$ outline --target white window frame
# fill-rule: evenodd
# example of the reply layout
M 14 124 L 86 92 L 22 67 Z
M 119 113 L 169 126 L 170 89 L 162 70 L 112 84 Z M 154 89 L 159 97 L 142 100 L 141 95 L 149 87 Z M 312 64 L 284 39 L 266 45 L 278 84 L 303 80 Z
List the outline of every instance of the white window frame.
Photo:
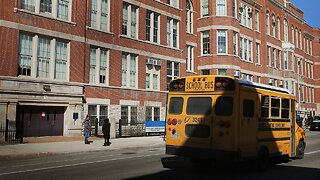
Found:
M 179 48 L 179 21 L 175 19 L 171 18 L 168 17 L 167 20 L 167 46 L 175 48 Z M 176 44 L 174 43 L 174 39 L 176 39 Z M 176 27 L 176 29 L 173 28 Z M 176 30 L 176 34 L 175 32 Z
M 194 47 L 189 45 L 187 45 L 186 58 L 186 71 L 190 72 L 194 72 Z
M 20 8 L 24 11 L 28 11 L 51 18 L 60 20 L 65 21 L 71 21 L 72 9 L 72 0 L 52 0 L 51 3 L 51 12 L 41 12 L 41 9 L 40 0 L 35 0 L 31 1 L 27 0 L 21 0 L 20 4 Z M 67 14 L 67 18 L 59 17 L 59 9 L 60 1 L 68 1 Z M 25 8 L 24 6 L 24 2 L 29 2 L 29 4 L 27 3 Z
M 260 49 L 261 45 L 261 44 L 257 42 L 256 43 L 256 64 L 260 65 L 261 63 L 261 47 Z
M 148 35 L 146 32 L 146 40 L 155 43 L 160 44 L 160 14 L 154 13 L 156 12 L 148 11 L 147 12 L 146 16 L 150 15 L 150 27 L 147 26 L 148 17 L 147 19 L 146 17 L 146 29 L 149 28 L 150 28 L 150 33 L 148 38 Z M 157 30 L 156 34 L 155 31 L 155 30 Z M 157 27 L 154 26 L 156 25 Z M 156 41 L 155 39 L 156 36 Z M 147 39 L 149 38 L 149 40 Z M 158 23 L 155 23 L 156 22 Z
M 160 121 L 161 119 L 161 107 L 153 106 L 146 106 L 146 119 L 144 120 L 148 121 L 146 120 L 155 121 Z M 148 109 L 149 107 L 150 109 L 148 110 L 151 110 L 150 114 L 151 118 L 152 119 L 147 119 Z M 156 110 L 154 109 L 159 109 L 158 120 L 156 118 Z
M 193 34 L 194 30 L 193 32 L 193 6 L 191 1 L 189 0 L 186 1 L 189 2 L 190 6 L 190 8 L 189 10 L 187 6 L 186 9 L 186 32 L 192 34 Z
M 233 31 L 233 46 L 232 47 L 233 51 L 233 55 L 238 56 L 238 43 L 239 45 L 238 40 L 238 34 L 240 33 Z
M 122 8 L 122 27 L 121 34 L 134 39 L 138 39 L 139 31 L 139 9 L 138 7 L 131 4 L 127 3 L 124 2 Z M 123 29 L 124 25 L 126 25 L 126 30 Z M 126 22 L 126 23 L 123 22 L 127 21 Z M 125 8 L 126 7 L 128 8 Z M 125 10 L 127 11 L 124 11 Z M 134 13 L 136 14 L 133 14 Z
M 172 61 L 167 61 L 167 73 L 166 71 L 167 79 L 167 85 L 169 85 L 169 82 L 180 76 L 180 63 Z M 171 68 L 171 70 L 168 66 L 170 63 Z M 175 71 L 178 71 L 178 74 L 175 74 Z M 178 68 L 179 69 L 175 69 L 176 65 Z
M 288 32 L 289 32 L 288 29 L 289 31 L 288 26 L 288 22 L 285 18 L 284 21 L 284 41 L 287 42 L 289 41 Z
M 210 47 L 210 31 L 204 31 L 202 32 L 201 33 L 201 55 L 206 55 L 210 54 L 210 50 L 211 52 Z M 205 54 L 204 51 L 204 44 L 205 46 L 204 42 L 204 38 L 205 38 L 209 40 L 208 43 L 205 44 L 208 44 L 208 48 L 207 48 L 208 50 Z
M 217 54 L 220 55 L 227 55 L 228 53 L 228 31 L 226 30 L 217 30 Z M 225 48 L 225 52 L 220 52 L 220 49 L 219 49 L 222 44 L 222 47 L 224 43 Z M 219 39 L 221 38 L 225 38 L 225 41 L 224 42 Z
M 28 34 L 26 33 L 20 33 L 18 37 L 24 36 L 29 38 L 28 42 L 25 46 L 32 46 L 26 49 L 21 46 L 21 39 L 19 39 L 19 48 L 18 55 L 19 53 L 18 67 L 30 69 L 30 74 L 19 74 L 18 77 L 26 77 L 26 76 L 34 78 L 45 79 L 49 79 L 59 81 L 69 81 L 70 51 L 70 43 L 66 41 L 50 37 L 41 36 Z M 49 40 L 49 45 L 47 49 L 49 56 L 40 58 L 39 47 L 39 39 Z M 64 75 L 65 74 L 64 79 L 57 78 L 56 75 L 57 72 L 56 65 L 57 62 L 62 60 L 65 67 Z M 57 42 L 66 43 L 66 47 L 64 54 L 65 57 L 62 59 L 58 59 L 57 53 Z M 46 76 L 45 74 L 44 78 L 41 74 L 39 77 L 39 61 L 40 59 L 47 61 L 45 72 Z M 20 59 L 22 58 L 27 58 L 27 63 L 26 60 L 22 61 Z M 23 51 L 22 53 L 22 49 L 24 49 Z
M 259 15 L 259 11 L 255 11 L 255 31 L 259 32 L 260 30 L 260 24 Z
M 90 27 L 93 28 L 103 31 L 108 32 L 110 32 L 110 0 L 91 0 L 90 9 L 91 7 L 90 16 Z M 93 2 L 96 2 L 96 9 L 92 9 Z M 106 1 L 106 7 L 103 7 L 103 5 L 102 1 Z M 105 15 L 106 17 L 105 21 L 103 21 L 103 18 Z M 94 20 L 95 24 L 92 24 L 93 20 L 91 19 L 94 18 Z M 107 11 L 103 13 L 103 9 Z M 105 28 L 104 29 L 103 24 L 105 24 Z M 94 17 L 93 15 L 94 13 Z
M 146 88 L 148 90 L 160 90 L 160 66 L 155 65 L 151 64 L 146 64 Z M 149 88 L 147 85 L 147 77 L 148 77 L 147 75 L 149 75 Z M 158 78 L 154 79 L 155 75 Z
M 90 73 L 89 83 L 94 84 L 98 84 L 109 85 L 109 50 L 104 48 L 96 47 L 90 47 Z M 105 81 L 104 83 L 100 81 L 100 75 L 105 76 Z M 103 65 L 102 60 L 103 55 L 105 52 L 105 65 Z M 91 56 L 91 51 L 94 50 L 95 52 L 94 57 Z M 106 72 L 103 74 L 101 74 L 101 72 Z M 92 59 L 93 58 L 95 59 Z M 94 61 L 96 62 L 93 62 Z
M 284 70 L 288 70 L 289 65 L 288 62 L 288 52 L 286 51 L 283 52 L 284 66 Z
M 138 56 L 133 54 L 123 52 L 121 62 L 122 60 L 122 87 L 131 88 L 132 88 L 136 89 L 138 86 Z M 131 78 L 131 75 L 134 71 L 135 74 L 133 78 Z M 132 60 L 134 60 L 135 61 L 133 65 L 132 66 Z M 132 67 L 133 66 L 136 68 L 133 70 L 131 69 Z M 133 82 L 135 83 L 132 83 Z
M 216 16 L 227 16 L 227 4 L 226 0 L 216 0 Z
M 267 35 L 270 35 L 270 14 L 267 10 L 266 15 L 266 31 Z
M 201 0 L 200 4 L 201 8 L 201 17 L 208 17 L 210 13 L 209 12 L 209 0 Z

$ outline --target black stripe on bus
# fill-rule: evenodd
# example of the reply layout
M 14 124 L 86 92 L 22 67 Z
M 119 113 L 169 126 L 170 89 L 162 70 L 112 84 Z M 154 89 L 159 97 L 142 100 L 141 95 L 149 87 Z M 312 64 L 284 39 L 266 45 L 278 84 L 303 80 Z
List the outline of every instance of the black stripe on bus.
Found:
M 290 131 L 290 128 L 258 128 L 259 131 Z
M 290 137 L 286 137 L 282 138 L 269 138 L 259 139 L 256 141 L 261 142 L 270 142 L 279 141 L 283 141 L 290 140 Z
M 290 122 L 290 119 L 278 119 L 264 118 L 259 118 L 259 122 Z

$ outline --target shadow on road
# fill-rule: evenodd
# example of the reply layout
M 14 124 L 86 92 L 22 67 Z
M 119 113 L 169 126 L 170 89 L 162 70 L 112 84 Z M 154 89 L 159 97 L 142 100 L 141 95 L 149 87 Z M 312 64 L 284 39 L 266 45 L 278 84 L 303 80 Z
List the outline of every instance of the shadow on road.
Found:
M 271 166 L 268 170 L 262 171 L 258 171 L 254 168 L 252 166 L 251 162 L 248 162 L 236 164 L 224 164 L 216 163 L 213 165 L 204 164 L 203 167 L 199 166 L 195 166 L 191 162 L 181 159 L 175 164 L 171 164 L 174 168 L 164 170 L 160 172 L 152 174 L 140 176 L 134 178 L 130 178 L 130 180 L 153 179 L 151 180 L 160 179 L 180 179 L 187 180 L 202 179 L 200 180 L 211 179 L 224 180 L 228 179 L 247 180 L 251 180 L 290 179 L 299 179 L 318 180 L 320 177 L 320 169 L 312 168 L 298 167 L 290 166 L 286 166 L 279 164 L 275 164 Z

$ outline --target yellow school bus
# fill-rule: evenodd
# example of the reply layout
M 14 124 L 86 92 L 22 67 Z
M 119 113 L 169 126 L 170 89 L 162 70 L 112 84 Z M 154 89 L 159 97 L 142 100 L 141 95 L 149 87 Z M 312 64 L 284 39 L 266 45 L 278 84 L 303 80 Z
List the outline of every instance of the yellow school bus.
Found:
M 195 160 L 205 160 L 240 161 L 253 159 L 257 160 L 259 167 L 264 168 L 268 165 L 268 162 L 271 157 L 281 157 L 303 158 L 305 146 L 305 133 L 299 122 L 296 121 L 296 98 L 285 89 L 236 79 L 228 76 L 208 75 L 202 75 L 200 76 L 189 76 L 178 78 L 170 82 L 167 103 L 166 126 L 166 154 L 181 156 Z

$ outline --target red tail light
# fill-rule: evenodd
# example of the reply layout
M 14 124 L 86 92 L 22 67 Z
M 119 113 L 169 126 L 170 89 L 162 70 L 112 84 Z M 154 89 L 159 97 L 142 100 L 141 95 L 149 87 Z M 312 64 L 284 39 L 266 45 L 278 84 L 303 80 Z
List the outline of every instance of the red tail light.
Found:
M 178 119 L 174 118 L 172 120 L 172 125 L 176 125 L 177 124 L 177 120 Z
M 167 121 L 167 124 L 170 125 L 172 124 L 172 119 L 170 117 Z

